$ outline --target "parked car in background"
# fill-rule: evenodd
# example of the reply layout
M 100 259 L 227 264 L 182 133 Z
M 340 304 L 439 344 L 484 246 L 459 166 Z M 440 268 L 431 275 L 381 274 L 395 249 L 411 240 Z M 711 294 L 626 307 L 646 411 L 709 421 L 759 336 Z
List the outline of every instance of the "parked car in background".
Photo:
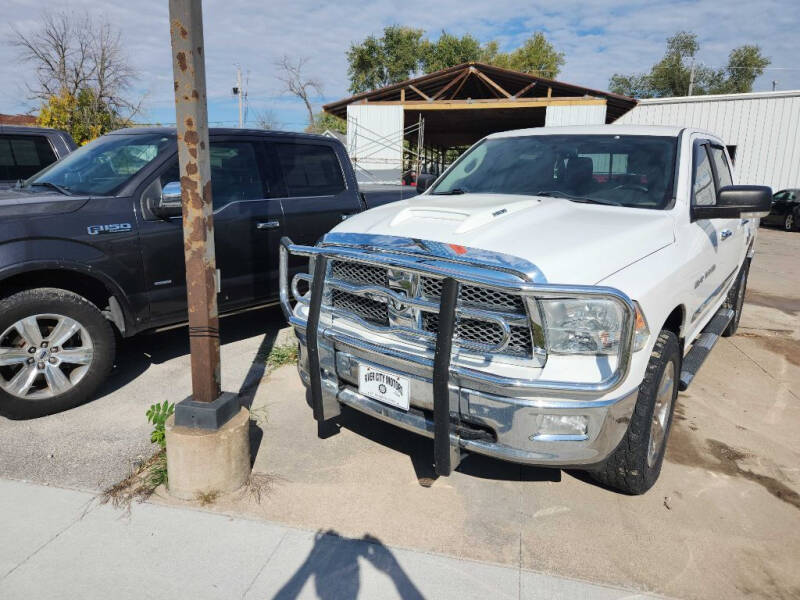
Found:
M 0 192 L 0 413 L 15 417 L 40 415 L 70 407 L 90 398 L 114 365 L 115 333 L 128 337 L 144 330 L 177 324 L 187 320 L 180 186 L 175 129 L 170 128 L 138 128 L 118 131 L 97 139 L 30 178 L 20 187 Z M 275 302 L 278 296 L 278 244 L 283 235 L 310 245 L 345 219 L 368 208 L 367 198 L 359 193 L 353 169 L 343 145 L 330 137 L 258 130 L 212 129 L 209 134 L 217 268 L 220 272 L 219 310 L 220 314 Z M 289 267 L 305 271 L 307 259 L 297 259 Z
M 786 231 L 796 230 L 800 225 L 800 189 L 785 189 L 774 194 L 772 201 L 772 207 L 768 216 L 761 219 L 761 224 L 773 225 L 781 227 Z
M 609 125 L 529 129 L 492 134 L 468 150 L 423 194 L 349 218 L 313 246 L 282 240 L 282 264 L 290 255 L 310 258 L 308 275 L 281 271 L 282 307 L 300 342 L 299 374 L 310 392 L 316 420 L 335 418 L 343 405 L 432 439 L 437 474 L 448 475 L 464 450 L 524 464 L 585 469 L 601 482 L 625 493 L 641 494 L 659 477 L 678 391 L 686 389 L 720 337 L 734 335 L 739 324 L 755 236 L 755 220 L 770 210 L 770 188 L 736 185 L 724 142 L 709 133 L 688 128 Z
M 12 186 L 18 181 L 24 180 L 70 153 L 78 147 L 68 133 L 54 129 L 34 127 L 0 125 L 0 188 Z

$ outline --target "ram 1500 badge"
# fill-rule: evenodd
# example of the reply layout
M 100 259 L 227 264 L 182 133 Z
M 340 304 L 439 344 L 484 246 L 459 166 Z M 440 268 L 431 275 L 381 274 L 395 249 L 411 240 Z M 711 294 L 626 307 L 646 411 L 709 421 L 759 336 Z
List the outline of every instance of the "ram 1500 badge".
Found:
M 310 387 L 315 419 L 323 421 L 337 416 L 341 404 L 434 439 L 434 460 L 438 474 L 449 475 L 465 450 L 525 464 L 588 469 L 599 481 L 627 493 L 645 493 L 659 476 L 677 393 L 687 387 L 719 336 L 735 334 L 740 317 L 758 217 L 770 209 L 770 189 L 756 186 L 734 186 L 730 161 L 722 141 L 707 132 L 675 128 L 606 126 L 522 130 L 491 135 L 471 148 L 421 196 L 358 214 L 338 226 L 315 246 L 296 245 L 285 237 L 281 252 L 281 301 L 300 342 L 300 378 Z M 289 255 L 309 257 L 309 273 L 290 268 Z

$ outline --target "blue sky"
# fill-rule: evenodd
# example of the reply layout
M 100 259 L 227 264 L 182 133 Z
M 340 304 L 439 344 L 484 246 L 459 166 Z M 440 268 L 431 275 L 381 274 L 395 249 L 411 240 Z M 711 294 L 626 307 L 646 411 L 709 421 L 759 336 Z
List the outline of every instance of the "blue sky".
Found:
M 393 23 L 423 27 L 434 39 L 442 29 L 455 34 L 470 33 L 482 41 L 497 39 L 503 50 L 513 49 L 532 33 L 541 29 L 567 59 L 559 80 L 605 90 L 612 73 L 645 70 L 662 56 L 666 37 L 683 28 L 698 33 L 701 46 L 699 61 L 712 66 L 724 66 L 729 50 L 744 43 L 757 43 L 772 60 L 771 69 L 755 82 L 755 90 L 769 90 L 776 79 L 778 89 L 800 89 L 800 4 L 797 0 L 657 1 L 618 3 L 595 0 L 563 0 L 559 2 L 440 0 L 434 4 L 426 0 L 341 0 L 337 2 L 264 0 L 204 1 L 209 117 L 214 124 L 235 125 L 239 109 L 230 88 L 235 84 L 235 64 L 240 64 L 248 80 L 249 120 L 266 111 L 286 129 L 302 129 L 306 124 L 305 110 L 300 101 L 283 95 L 273 62 L 283 54 L 307 57 L 307 72 L 322 82 L 324 95 L 315 99 L 315 107 L 348 95 L 345 52 L 349 46 Z M 35 28 L 43 12 L 65 8 L 71 11 L 92 10 L 120 28 L 128 55 L 140 75 L 131 94 L 144 97 L 142 121 L 168 123 L 174 122 L 171 63 L 166 0 L 105 1 L 4 0 L 4 22 L 0 27 L 0 113 L 28 112 L 37 106 L 26 98 L 25 82 L 30 70 L 20 61 L 10 43 L 12 26 L 26 32 Z

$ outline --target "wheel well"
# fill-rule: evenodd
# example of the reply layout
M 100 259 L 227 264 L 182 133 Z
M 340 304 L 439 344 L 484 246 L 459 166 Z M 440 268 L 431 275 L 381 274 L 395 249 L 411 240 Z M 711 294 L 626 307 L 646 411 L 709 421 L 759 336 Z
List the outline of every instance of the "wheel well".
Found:
M 683 344 L 683 338 L 681 334 L 681 329 L 684 322 L 685 310 L 683 305 L 679 305 L 671 312 L 662 326 L 662 330 L 672 331 L 678 338 L 682 346 Z
M 125 331 L 125 322 L 118 303 L 112 292 L 102 282 L 95 278 L 79 272 L 70 270 L 45 269 L 26 272 L 14 275 L 2 281 L 2 296 L 6 297 L 23 290 L 44 287 L 49 287 L 67 290 L 80 295 L 88 300 L 99 308 L 121 333 Z M 117 307 L 112 306 L 112 297 Z

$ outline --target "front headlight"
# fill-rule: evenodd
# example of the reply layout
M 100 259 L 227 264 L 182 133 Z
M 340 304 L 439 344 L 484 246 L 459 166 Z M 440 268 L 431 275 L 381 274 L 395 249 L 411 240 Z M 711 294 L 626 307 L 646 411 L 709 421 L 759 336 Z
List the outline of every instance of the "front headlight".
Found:
M 540 304 L 542 311 L 547 349 L 549 353 L 562 354 L 573 354 L 612 355 L 617 354 L 624 325 L 624 314 L 621 305 L 613 300 L 593 299 L 561 299 L 557 300 L 541 299 Z

